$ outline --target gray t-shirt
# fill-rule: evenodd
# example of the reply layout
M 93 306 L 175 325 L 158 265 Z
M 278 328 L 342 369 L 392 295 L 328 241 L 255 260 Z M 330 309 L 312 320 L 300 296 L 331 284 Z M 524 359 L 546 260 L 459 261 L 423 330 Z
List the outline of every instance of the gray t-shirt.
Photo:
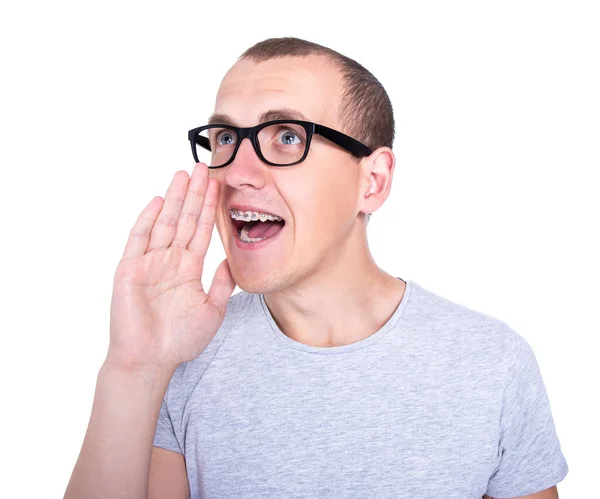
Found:
M 524 496 L 550 487 L 563 480 L 569 469 L 560 447 L 545 388 L 534 353 L 526 341 L 501 320 L 450 301 L 408 279 L 403 300 L 387 323 L 378 331 L 357 343 L 330 348 L 305 345 L 286 336 L 276 325 L 262 295 L 240 292 L 230 298 L 225 320 L 210 345 L 196 359 L 179 365 L 171 380 L 160 411 L 154 445 L 184 454 L 192 498 L 411 498 L 480 499 L 484 493 L 499 498 Z

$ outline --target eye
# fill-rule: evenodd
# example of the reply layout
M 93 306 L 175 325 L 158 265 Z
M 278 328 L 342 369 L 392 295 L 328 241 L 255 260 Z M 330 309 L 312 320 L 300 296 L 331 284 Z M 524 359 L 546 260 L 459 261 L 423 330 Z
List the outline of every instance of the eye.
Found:
M 287 129 L 279 134 L 279 138 L 284 145 L 298 145 L 302 144 L 302 138 L 298 134 L 291 130 Z M 294 139 L 297 139 L 297 142 L 294 142 Z
M 218 146 L 224 146 L 231 145 L 235 140 L 235 134 L 230 131 L 225 130 L 220 132 L 216 135 L 215 140 Z M 222 140 L 223 138 L 224 142 Z

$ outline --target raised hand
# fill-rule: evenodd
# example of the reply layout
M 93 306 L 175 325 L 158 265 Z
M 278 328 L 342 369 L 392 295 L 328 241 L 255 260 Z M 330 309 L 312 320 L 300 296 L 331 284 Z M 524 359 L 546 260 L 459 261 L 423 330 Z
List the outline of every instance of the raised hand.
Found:
M 198 162 L 191 177 L 184 171 L 176 172 L 164 199 L 156 196 L 142 212 L 131 231 L 124 253 L 115 274 L 110 317 L 110 342 L 107 358 L 128 367 L 166 366 L 173 367 L 197 357 L 211 341 L 223 320 L 227 302 L 235 287 L 226 258 L 218 268 L 207 294 L 201 282 L 204 260 L 211 238 L 219 192 L 219 185 L 217 179 L 209 179 L 207 165 Z

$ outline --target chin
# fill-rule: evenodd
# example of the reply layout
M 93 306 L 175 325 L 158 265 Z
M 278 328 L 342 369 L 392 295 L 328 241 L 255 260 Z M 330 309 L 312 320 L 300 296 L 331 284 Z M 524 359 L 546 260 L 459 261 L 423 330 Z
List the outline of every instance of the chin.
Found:
M 264 269 L 252 269 L 247 267 L 243 269 L 235 268 L 230 267 L 234 280 L 239 288 L 247 293 L 266 294 L 280 290 L 289 286 L 289 280 L 280 272 L 274 272 L 272 271 L 265 275 Z

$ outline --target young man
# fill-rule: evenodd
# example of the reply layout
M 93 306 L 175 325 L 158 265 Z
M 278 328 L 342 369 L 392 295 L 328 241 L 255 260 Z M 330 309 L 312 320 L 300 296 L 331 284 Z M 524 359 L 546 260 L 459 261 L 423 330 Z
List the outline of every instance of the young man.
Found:
M 569 471 L 560 447 L 541 375 L 530 346 L 504 322 L 450 301 L 412 282 L 390 275 L 375 265 L 367 244 L 366 215 L 377 210 L 388 197 L 394 169 L 392 107 L 382 85 L 357 62 L 321 46 L 293 38 L 265 40 L 248 50 L 223 78 L 209 125 L 190 131 L 189 137 L 197 164 L 190 178 L 184 170 L 176 173 L 163 201 L 159 196 L 146 207 L 133 228 L 116 274 L 111 314 L 111 339 L 107 358 L 100 371 L 89 427 L 65 497 L 216 498 L 282 497 L 330 498 L 363 497 L 443 498 L 520 497 L 547 499 L 559 497 L 555 486 Z M 207 294 L 201 285 L 203 262 L 215 222 L 226 253 Z M 231 297 L 236 283 L 243 291 Z

